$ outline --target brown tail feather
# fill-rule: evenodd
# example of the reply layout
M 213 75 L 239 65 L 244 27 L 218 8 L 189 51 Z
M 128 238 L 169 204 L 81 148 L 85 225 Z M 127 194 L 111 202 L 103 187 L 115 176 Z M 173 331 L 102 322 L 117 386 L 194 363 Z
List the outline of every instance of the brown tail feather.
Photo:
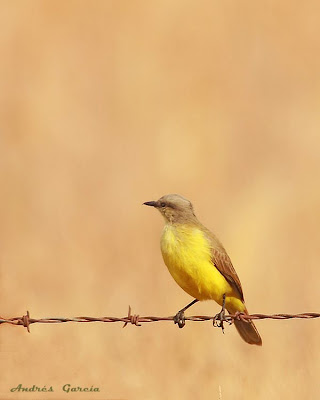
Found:
M 252 321 L 248 321 L 234 320 L 234 323 L 237 330 L 240 335 L 244 341 L 250 344 L 253 344 L 261 346 L 262 344 L 262 340 L 259 334 L 257 329 Z M 244 313 L 248 314 L 247 310 L 245 309 Z

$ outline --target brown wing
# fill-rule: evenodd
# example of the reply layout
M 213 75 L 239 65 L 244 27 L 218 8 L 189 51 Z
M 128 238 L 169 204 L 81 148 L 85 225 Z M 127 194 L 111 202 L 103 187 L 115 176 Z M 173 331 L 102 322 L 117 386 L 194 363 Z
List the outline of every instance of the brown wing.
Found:
M 239 294 L 241 300 L 244 300 L 243 292 L 239 278 L 226 251 L 222 245 L 219 241 L 211 232 L 206 229 L 206 233 L 212 245 L 211 254 L 212 252 L 212 261 L 221 274 L 224 276 L 229 283 Z

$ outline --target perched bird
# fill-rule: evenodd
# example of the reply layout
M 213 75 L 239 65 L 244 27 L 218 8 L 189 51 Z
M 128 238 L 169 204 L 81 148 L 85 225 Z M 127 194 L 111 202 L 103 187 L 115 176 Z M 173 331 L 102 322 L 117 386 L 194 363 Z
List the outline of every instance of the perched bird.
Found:
M 195 215 L 191 202 L 178 194 L 171 194 L 161 197 L 158 201 L 146 201 L 143 205 L 152 206 L 159 210 L 165 220 L 165 224 L 161 239 L 161 250 L 164 261 L 173 278 L 182 289 L 195 299 L 192 302 L 178 312 L 173 319 L 180 327 L 184 327 L 184 311 L 198 301 L 207 300 L 215 300 L 222 308 L 221 312 L 215 316 L 215 320 L 220 320 L 220 325 L 223 329 L 223 323 L 225 308 L 231 314 L 238 312 L 248 314 L 244 300 L 241 284 L 237 274 L 226 251 L 215 235 L 200 223 Z M 262 340 L 253 322 L 249 321 L 235 320 L 234 323 L 241 337 L 249 344 L 262 345 Z

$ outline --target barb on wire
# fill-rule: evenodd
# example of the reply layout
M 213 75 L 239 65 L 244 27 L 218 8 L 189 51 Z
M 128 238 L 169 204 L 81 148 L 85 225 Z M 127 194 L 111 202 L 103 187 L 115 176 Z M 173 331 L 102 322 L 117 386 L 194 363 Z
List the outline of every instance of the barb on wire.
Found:
M 127 327 L 127 324 L 132 324 L 140 327 L 142 323 L 165 321 L 174 321 L 174 316 L 165 317 L 149 316 L 140 316 L 135 314 L 131 314 L 131 307 L 129 306 L 128 314 L 124 317 L 87 317 L 83 316 L 70 318 L 64 318 L 52 317 L 36 319 L 30 317 L 29 311 L 21 317 L 16 317 L 8 318 L 0 317 L 0 324 L 23 325 L 30 334 L 30 325 L 36 323 L 43 323 L 48 324 L 72 322 L 78 323 L 99 322 L 107 323 L 118 322 L 124 323 L 123 327 Z M 269 319 L 277 320 L 298 319 L 312 319 L 320 317 L 320 313 L 283 314 L 275 314 L 271 315 L 261 314 L 254 314 L 248 315 L 240 312 L 230 315 L 226 315 L 224 321 L 227 322 L 232 323 L 236 320 L 244 320 L 242 321 Z M 186 321 L 200 322 L 214 320 L 214 316 L 190 316 L 185 318 Z

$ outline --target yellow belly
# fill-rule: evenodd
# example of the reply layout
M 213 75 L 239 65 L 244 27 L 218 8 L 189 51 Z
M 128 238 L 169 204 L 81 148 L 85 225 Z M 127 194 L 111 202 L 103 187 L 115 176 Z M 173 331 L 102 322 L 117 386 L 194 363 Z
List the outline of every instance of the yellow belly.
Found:
M 179 286 L 190 295 L 199 300 L 214 300 L 221 305 L 224 293 L 226 296 L 226 305 L 240 310 L 243 306 L 241 300 L 237 299 L 232 287 L 211 261 L 211 252 L 210 243 L 199 228 L 194 226 L 178 225 L 168 225 L 164 228 L 161 240 L 161 249 L 164 261 L 170 273 Z

